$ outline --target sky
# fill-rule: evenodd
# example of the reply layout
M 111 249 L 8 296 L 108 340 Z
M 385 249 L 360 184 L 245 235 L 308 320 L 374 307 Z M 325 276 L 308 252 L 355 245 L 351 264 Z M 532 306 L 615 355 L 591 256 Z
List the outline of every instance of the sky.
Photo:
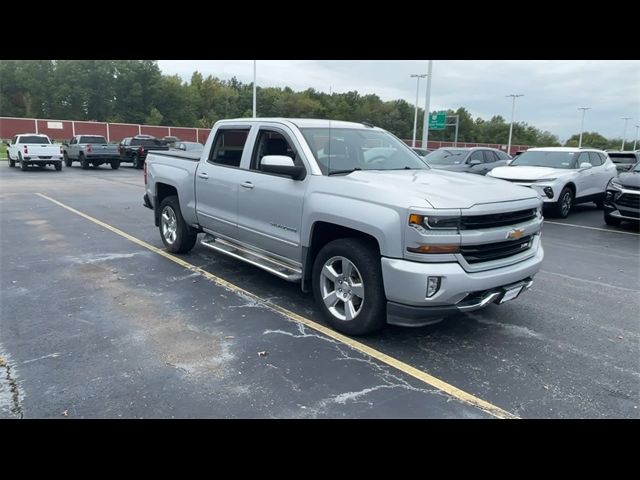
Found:
M 580 130 L 582 112 L 577 107 L 592 107 L 585 114 L 584 131 L 596 131 L 609 138 L 622 138 L 625 122 L 621 117 L 632 117 L 628 122 L 626 138 L 633 141 L 640 118 L 640 61 L 532 60 L 434 60 L 432 78 L 430 110 L 466 108 L 474 118 L 479 116 L 487 120 L 497 114 L 509 121 L 511 117 L 512 98 L 506 98 L 510 94 L 524 94 L 516 100 L 515 122 L 524 122 L 557 135 L 562 142 Z M 263 87 L 289 87 L 296 91 L 312 88 L 324 92 L 344 92 L 356 90 L 361 94 L 377 94 L 383 101 L 403 99 L 415 105 L 417 80 L 409 75 L 427 73 L 427 61 L 393 60 L 272 60 L 258 60 L 257 65 L 257 85 Z M 253 60 L 160 60 L 159 65 L 164 74 L 177 74 L 187 81 L 195 70 L 224 79 L 229 79 L 234 76 L 240 81 L 250 83 L 253 78 Z M 420 81 L 419 106 L 425 108 L 426 78 Z

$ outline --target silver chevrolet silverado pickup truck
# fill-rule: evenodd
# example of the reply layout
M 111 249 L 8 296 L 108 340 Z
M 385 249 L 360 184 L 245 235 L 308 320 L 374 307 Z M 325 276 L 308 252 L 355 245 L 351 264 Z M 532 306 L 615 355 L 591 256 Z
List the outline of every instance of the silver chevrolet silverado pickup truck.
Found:
M 262 268 L 285 280 L 301 282 L 303 291 L 312 291 L 330 326 L 351 335 L 370 333 L 388 323 L 406 326 L 420 326 L 437 322 L 447 315 L 470 311 L 512 300 L 530 287 L 544 257 L 540 234 L 542 224 L 541 199 L 534 190 L 492 178 L 430 169 L 410 148 L 389 132 L 368 124 L 308 119 L 256 118 L 217 121 L 202 152 L 194 154 L 187 152 L 150 152 L 145 165 L 145 206 L 154 210 L 156 223 L 168 252 L 185 253 L 194 248 L 198 233 L 204 233 L 201 245 Z

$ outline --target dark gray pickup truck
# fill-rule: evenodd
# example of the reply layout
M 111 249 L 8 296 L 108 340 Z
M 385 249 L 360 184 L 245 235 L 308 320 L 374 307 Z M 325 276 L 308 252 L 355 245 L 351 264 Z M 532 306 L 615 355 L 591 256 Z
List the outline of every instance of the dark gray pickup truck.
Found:
M 71 167 L 73 162 L 80 162 L 82 169 L 88 169 L 90 164 L 97 167 L 105 163 L 109 163 L 112 169 L 118 169 L 120 165 L 120 157 L 118 145 L 108 143 L 104 136 L 97 135 L 76 135 L 67 142 L 63 144 L 63 158 L 66 166 Z

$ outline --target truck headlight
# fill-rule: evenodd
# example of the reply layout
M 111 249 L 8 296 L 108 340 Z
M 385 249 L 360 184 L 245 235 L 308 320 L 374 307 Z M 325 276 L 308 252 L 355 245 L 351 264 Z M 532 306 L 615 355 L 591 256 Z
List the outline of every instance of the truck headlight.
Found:
M 614 177 L 610 182 L 607 188 L 622 189 L 623 187 Z
M 428 229 L 458 230 L 460 227 L 460 216 L 426 216 L 415 214 L 411 214 L 409 217 L 409 225 L 421 226 Z

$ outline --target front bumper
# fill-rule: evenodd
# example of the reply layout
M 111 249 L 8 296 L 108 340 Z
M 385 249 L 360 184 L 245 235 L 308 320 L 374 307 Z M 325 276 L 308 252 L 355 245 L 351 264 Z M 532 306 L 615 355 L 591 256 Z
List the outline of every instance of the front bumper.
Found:
M 604 207 L 604 213 L 609 216 L 623 220 L 640 221 L 640 191 L 623 188 L 611 188 L 610 186 L 605 194 Z
M 537 251 L 529 258 L 513 265 L 477 272 L 466 272 L 459 263 L 422 263 L 398 259 L 382 258 L 382 269 L 387 301 L 388 323 L 403 325 L 419 326 L 437 322 L 443 316 L 482 308 L 493 302 L 498 301 L 504 292 L 504 287 L 516 286 L 521 282 L 525 283 L 523 290 L 529 288 L 531 280 L 540 269 L 544 254 L 542 245 L 538 243 Z M 436 276 L 441 278 L 439 290 L 430 298 L 426 298 L 427 277 Z

